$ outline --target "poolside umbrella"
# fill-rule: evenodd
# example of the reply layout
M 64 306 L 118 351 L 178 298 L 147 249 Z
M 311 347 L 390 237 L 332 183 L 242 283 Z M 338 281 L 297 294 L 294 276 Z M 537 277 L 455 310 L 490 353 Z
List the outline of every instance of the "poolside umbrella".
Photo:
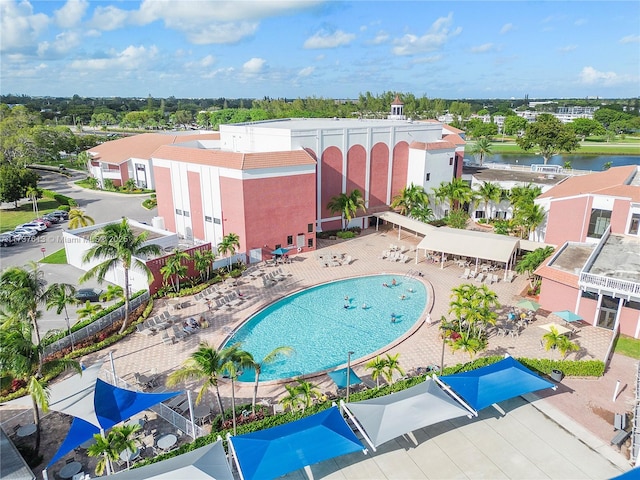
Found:
M 338 389 L 342 389 L 347 387 L 347 367 L 327 373 L 337 386 Z M 349 369 L 349 385 L 356 385 L 362 383 L 362 381 L 352 369 Z
M 580 316 L 574 313 L 569 310 L 561 310 L 563 311 L 559 311 L 553 312 L 553 314 L 559 317 L 567 322 L 573 322 L 582 320 L 584 319 Z
M 518 307 L 521 308 L 525 310 L 530 310 L 534 311 L 538 310 L 541 306 L 540 304 L 532 300 L 526 299 L 519 301 L 517 304 Z
M 280 256 L 283 255 L 287 254 L 289 251 L 289 249 L 280 247 L 275 250 L 271 252 L 271 254 Z

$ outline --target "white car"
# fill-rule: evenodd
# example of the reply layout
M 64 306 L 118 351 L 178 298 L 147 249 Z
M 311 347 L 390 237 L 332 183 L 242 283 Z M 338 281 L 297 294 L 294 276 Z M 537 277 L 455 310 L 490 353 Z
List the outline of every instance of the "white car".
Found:
M 9 233 L 11 233 L 15 235 L 18 239 L 19 241 L 23 241 L 27 239 L 32 238 L 37 236 L 39 232 L 36 229 L 32 228 L 27 228 L 19 227 L 14 230 L 14 231 Z
M 37 222 L 33 221 L 35 222 L 31 222 L 24 224 L 20 225 L 19 228 L 31 228 L 35 229 L 39 232 L 41 232 L 47 229 L 46 223 L 42 222 Z

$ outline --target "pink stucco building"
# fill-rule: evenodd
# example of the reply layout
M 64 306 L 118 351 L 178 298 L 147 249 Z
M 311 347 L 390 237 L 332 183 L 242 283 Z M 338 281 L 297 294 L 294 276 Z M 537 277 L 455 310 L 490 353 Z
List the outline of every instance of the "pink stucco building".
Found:
M 544 242 L 561 246 L 547 262 L 535 272 L 542 277 L 540 303 L 549 311 L 570 310 L 580 315 L 590 324 L 610 329 L 619 329 L 621 333 L 640 338 L 640 167 L 626 166 L 588 175 L 569 177 L 540 196 L 535 201 L 547 211 L 547 219 L 543 228 Z

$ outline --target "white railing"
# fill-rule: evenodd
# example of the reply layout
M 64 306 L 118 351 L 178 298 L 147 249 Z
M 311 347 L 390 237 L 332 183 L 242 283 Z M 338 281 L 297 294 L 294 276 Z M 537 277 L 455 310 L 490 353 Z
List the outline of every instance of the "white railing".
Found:
M 607 277 L 605 276 L 582 272 L 579 278 L 579 287 L 585 287 L 594 288 L 599 290 L 602 289 L 612 292 L 616 296 L 621 294 L 626 295 L 640 296 L 640 283 Z
M 490 169 L 509 170 L 520 172 L 553 174 L 566 175 L 584 175 L 594 173 L 594 171 L 586 170 L 579 170 L 568 168 L 564 168 L 560 166 L 556 166 L 546 165 L 549 167 L 554 167 L 552 171 L 542 171 L 544 169 L 537 165 L 521 165 L 487 162 L 482 165 Z

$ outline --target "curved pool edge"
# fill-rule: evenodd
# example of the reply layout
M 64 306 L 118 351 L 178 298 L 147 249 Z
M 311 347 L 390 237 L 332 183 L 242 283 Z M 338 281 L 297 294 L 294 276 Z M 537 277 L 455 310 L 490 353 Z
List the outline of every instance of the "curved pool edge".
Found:
M 424 286 L 427 292 L 427 302 L 425 307 L 413 326 L 402 335 L 392 342 L 377 350 L 363 357 L 358 358 L 351 360 L 351 367 L 359 366 L 378 356 L 388 352 L 416 334 L 425 323 L 427 314 L 431 313 L 435 301 L 433 285 L 423 276 L 412 276 L 411 278 L 415 280 L 419 280 Z M 230 338 L 257 314 L 271 305 L 297 293 L 318 286 L 348 279 L 370 277 L 382 275 L 392 275 L 405 276 L 407 272 L 381 272 L 369 274 L 341 277 L 327 281 L 298 288 L 272 301 L 262 305 L 258 308 L 234 328 L 231 332 L 227 333 L 218 348 L 220 348 L 227 343 Z M 346 368 L 347 364 L 345 363 L 331 368 L 303 375 L 273 380 L 260 381 L 260 385 L 265 387 L 283 385 L 299 379 L 307 380 L 319 377 L 337 369 Z M 237 380 L 238 386 L 245 386 L 254 385 L 255 381 L 248 382 Z

